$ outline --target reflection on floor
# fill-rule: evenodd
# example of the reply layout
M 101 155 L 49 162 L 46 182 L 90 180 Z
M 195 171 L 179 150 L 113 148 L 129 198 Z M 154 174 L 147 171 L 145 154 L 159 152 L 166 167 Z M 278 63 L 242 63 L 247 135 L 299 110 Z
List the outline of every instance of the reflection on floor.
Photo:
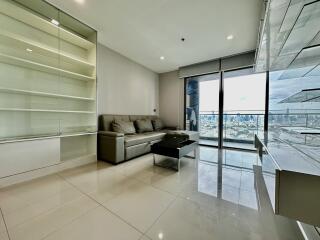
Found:
M 290 240 L 303 239 L 295 222 L 286 218 L 274 215 L 263 185 L 257 164 L 257 156 L 253 153 L 228 150 L 218 151 L 217 149 L 200 147 L 198 159 L 183 158 L 180 173 L 174 171 L 153 166 L 151 153 L 131 161 L 115 166 L 102 162 L 81 167 L 31 181 L 0 190 L 0 206 L 3 213 L 4 220 L 0 217 L 0 239 L 23 240 L 34 240 L 43 239 L 47 240 L 128 239 L 165 239 L 180 240 L 197 239 L 224 240 L 273 239 Z
M 222 144 L 226 147 L 239 149 L 254 150 L 255 150 L 254 145 L 252 144 L 247 143 L 229 142 L 225 142 Z M 200 139 L 199 143 L 204 145 L 211 146 L 218 146 L 218 141 L 205 139 Z
M 214 163 L 216 164 L 219 163 L 219 157 L 220 157 L 223 165 L 226 166 L 246 169 L 253 170 L 253 166 L 258 165 L 260 165 L 260 162 L 257 157 L 257 153 L 255 152 L 250 152 L 234 150 L 218 150 L 217 148 L 207 147 L 202 146 L 201 149 L 199 157 L 200 160 L 203 161 Z

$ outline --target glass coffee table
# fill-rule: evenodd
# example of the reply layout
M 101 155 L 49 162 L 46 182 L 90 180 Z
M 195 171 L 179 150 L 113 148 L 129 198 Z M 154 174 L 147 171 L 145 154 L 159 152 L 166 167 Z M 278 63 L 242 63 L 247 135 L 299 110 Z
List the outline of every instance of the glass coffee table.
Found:
M 151 153 L 153 153 L 153 164 L 160 167 L 169 168 L 179 171 L 180 169 L 180 164 L 181 158 L 186 157 L 190 152 L 194 151 L 194 157 L 191 158 L 196 158 L 196 150 L 198 145 L 197 141 L 189 140 L 178 138 L 167 138 L 169 139 L 165 139 L 160 142 L 156 143 L 151 146 Z M 156 163 L 156 155 L 160 155 L 172 158 L 171 161 L 166 160 L 164 164 Z M 175 164 L 173 160 L 173 159 L 176 159 Z

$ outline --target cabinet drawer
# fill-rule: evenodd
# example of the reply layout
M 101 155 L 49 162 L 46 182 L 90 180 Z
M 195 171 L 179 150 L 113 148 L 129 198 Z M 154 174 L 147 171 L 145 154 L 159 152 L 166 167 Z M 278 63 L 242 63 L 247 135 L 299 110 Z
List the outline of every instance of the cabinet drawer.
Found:
M 0 159 L 0 178 L 1 178 L 21 173 L 57 164 L 60 162 L 60 138 L 51 138 L 53 139 L 48 139 L 29 141 L 8 143 L 4 144 L 0 144 L 0 150 L 1 154 Z

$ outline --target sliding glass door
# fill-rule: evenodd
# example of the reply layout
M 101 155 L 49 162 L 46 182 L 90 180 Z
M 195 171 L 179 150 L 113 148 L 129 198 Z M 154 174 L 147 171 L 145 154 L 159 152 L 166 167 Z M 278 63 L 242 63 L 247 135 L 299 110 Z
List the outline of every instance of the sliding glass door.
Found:
M 223 126 L 223 146 L 230 147 L 252 149 L 254 149 L 253 143 L 255 134 L 263 133 L 264 129 L 265 99 L 266 73 L 254 74 L 251 68 L 249 69 L 245 69 L 234 71 L 225 72 L 223 75 L 224 87 Z
M 252 68 L 245 69 L 217 73 L 194 77 L 186 78 L 185 100 L 186 102 L 186 130 L 199 131 L 200 135 L 200 144 L 214 146 L 218 146 L 220 138 L 223 146 L 237 148 L 253 149 L 254 135 L 264 131 L 265 97 L 266 74 L 254 74 Z M 220 117 L 219 112 L 222 113 Z M 221 123 L 219 125 L 219 118 Z
M 218 133 L 219 125 L 218 127 L 219 97 L 219 73 L 215 74 L 212 74 L 201 76 L 194 77 L 186 79 L 186 129 L 188 130 L 199 131 L 200 135 L 200 143 L 207 145 L 217 146 L 218 142 Z

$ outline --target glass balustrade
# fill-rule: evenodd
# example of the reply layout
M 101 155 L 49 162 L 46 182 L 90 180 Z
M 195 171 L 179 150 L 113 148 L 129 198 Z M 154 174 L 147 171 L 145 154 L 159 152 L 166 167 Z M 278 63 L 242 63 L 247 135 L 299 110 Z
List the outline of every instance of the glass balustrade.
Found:
M 263 132 L 264 128 L 264 114 L 224 114 L 224 128 L 223 132 L 224 136 L 224 141 L 230 142 L 253 143 L 254 135 Z M 211 140 L 217 141 L 218 137 L 218 114 L 214 114 L 210 113 L 202 112 L 199 117 L 200 119 L 200 136 L 202 139 Z

